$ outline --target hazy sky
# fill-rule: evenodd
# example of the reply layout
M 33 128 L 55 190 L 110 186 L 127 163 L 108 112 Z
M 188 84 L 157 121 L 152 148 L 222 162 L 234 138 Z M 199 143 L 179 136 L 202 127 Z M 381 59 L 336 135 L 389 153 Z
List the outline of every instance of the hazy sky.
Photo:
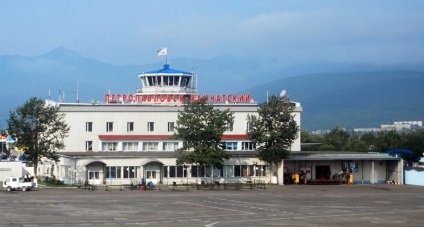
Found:
M 74 0 L 70 1 L 50 0 L 24 1 L 0 0 L 0 55 L 13 55 L 36 56 L 48 52 L 57 47 L 65 47 L 76 51 L 84 56 L 115 64 L 143 64 L 159 61 L 155 51 L 162 47 L 168 47 L 168 58 L 183 57 L 191 57 L 205 59 L 227 54 L 243 57 L 267 56 L 276 57 L 287 63 L 332 62 L 361 62 L 379 64 L 410 63 L 424 63 L 424 1 L 356 0 L 322 0 L 251 0 L 177 0 L 173 1 L 155 0 L 128 0 L 124 1 L 100 0 Z

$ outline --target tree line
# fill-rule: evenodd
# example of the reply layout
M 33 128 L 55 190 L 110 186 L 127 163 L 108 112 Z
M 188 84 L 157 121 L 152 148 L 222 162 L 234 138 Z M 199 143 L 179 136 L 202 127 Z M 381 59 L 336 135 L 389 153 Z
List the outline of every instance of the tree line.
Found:
M 302 150 L 315 151 L 343 151 L 366 152 L 373 152 L 384 153 L 391 149 L 409 149 L 413 151 L 413 157 L 407 157 L 415 161 L 423 156 L 424 148 L 424 129 L 420 129 L 400 131 L 391 130 L 385 131 L 375 132 L 357 133 L 348 131 L 338 126 L 323 134 L 314 134 L 305 130 L 301 130 L 301 143 L 308 146 Z

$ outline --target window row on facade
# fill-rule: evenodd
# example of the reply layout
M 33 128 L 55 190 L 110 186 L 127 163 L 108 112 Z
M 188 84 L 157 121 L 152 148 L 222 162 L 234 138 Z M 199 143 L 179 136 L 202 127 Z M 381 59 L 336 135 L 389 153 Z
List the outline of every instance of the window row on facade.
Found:
M 125 151 L 129 152 L 138 151 L 174 151 L 182 147 L 182 142 L 174 141 L 145 141 L 141 142 L 135 141 L 121 142 L 113 141 L 107 142 L 101 142 L 101 147 L 100 151 L 105 152 Z M 246 141 L 223 141 L 221 146 L 225 150 L 242 150 L 251 151 L 256 150 L 256 145 L 254 142 Z M 93 151 L 93 141 L 86 141 L 85 148 L 86 151 Z
M 207 177 L 265 177 L 270 175 L 269 166 L 263 165 L 226 165 L 221 169 L 214 168 L 211 166 L 163 166 L 161 174 L 163 178 L 185 178 L 192 177 L 190 178 Z M 133 179 L 139 177 L 140 166 L 107 166 L 106 169 L 106 179 Z M 159 172 L 152 170 L 146 170 L 146 179 L 157 179 Z M 92 178 L 97 179 L 93 172 Z
M 106 132 L 114 132 L 114 122 L 106 122 L 105 129 Z M 126 131 L 129 132 L 133 132 L 135 129 L 135 122 L 127 122 L 126 127 Z M 155 130 L 155 122 L 147 122 L 146 128 L 148 132 L 154 132 Z M 175 122 L 168 122 L 167 125 L 167 131 L 169 132 L 173 132 L 175 128 Z M 234 129 L 234 122 L 228 122 L 226 126 L 226 131 L 231 133 Z M 93 122 L 86 122 L 86 132 L 92 132 L 93 130 Z M 250 126 L 248 122 L 246 126 L 246 131 L 250 131 Z
M 269 167 L 265 165 L 224 165 L 222 169 L 214 168 L 211 166 L 163 166 L 163 170 L 162 173 L 164 178 L 173 178 L 196 177 L 250 177 L 269 176 Z M 188 172 L 191 175 L 187 175 Z

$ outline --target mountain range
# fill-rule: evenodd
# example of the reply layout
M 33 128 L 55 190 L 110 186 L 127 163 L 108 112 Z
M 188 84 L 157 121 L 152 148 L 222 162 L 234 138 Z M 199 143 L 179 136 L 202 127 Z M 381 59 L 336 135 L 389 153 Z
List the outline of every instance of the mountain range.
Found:
M 424 107 L 422 97 L 424 97 L 424 65 L 390 65 L 386 66 L 365 64 L 320 63 L 305 65 L 288 65 L 275 58 L 261 57 L 243 58 L 226 55 L 210 59 L 177 58 L 169 60 L 172 68 L 185 71 L 193 71 L 197 74 L 196 83 L 200 94 L 232 94 L 249 92 L 256 101 L 265 102 L 268 95 L 278 95 L 284 88 L 292 101 L 300 102 L 303 108 L 301 128 L 309 130 L 328 129 L 337 126 L 348 128 L 377 126 L 403 120 L 424 120 Z M 0 73 L 1 83 L 0 94 L 2 98 L 0 112 L 0 127 L 4 128 L 10 111 L 21 105 L 30 97 L 49 98 L 74 103 L 77 99 L 81 102 L 101 101 L 107 92 L 118 93 L 131 93 L 142 86 L 137 76 L 139 73 L 162 68 L 161 62 L 133 65 L 113 65 L 82 56 L 74 51 L 60 47 L 45 54 L 33 57 L 5 55 L 0 55 Z

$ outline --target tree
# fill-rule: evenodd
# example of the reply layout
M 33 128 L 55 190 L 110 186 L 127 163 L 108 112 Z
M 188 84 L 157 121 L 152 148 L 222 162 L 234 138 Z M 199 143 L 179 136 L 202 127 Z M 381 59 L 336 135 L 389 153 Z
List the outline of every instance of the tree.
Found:
M 59 106 L 50 105 L 43 100 L 35 97 L 32 97 L 25 102 L 22 106 L 16 108 L 14 112 L 10 111 L 10 116 L 8 120 L 8 132 L 15 137 L 17 146 L 25 147 L 25 156 L 30 165 L 34 166 L 34 172 L 36 179 L 38 175 L 37 170 L 38 165 L 43 157 L 53 160 L 57 163 L 59 157 L 56 151 L 64 148 L 65 146 L 63 139 L 68 136 L 69 126 L 64 121 L 64 114 L 59 114 Z
M 355 137 L 350 139 L 345 147 L 346 149 L 344 150 L 348 151 L 363 152 L 368 152 L 368 145 L 358 137 Z
M 307 151 L 312 151 L 323 150 L 319 148 L 323 145 L 325 145 L 323 136 L 315 134 L 313 134 L 305 130 L 301 130 L 301 135 L 302 151 L 304 147 Z
M 333 145 L 337 151 L 341 151 L 346 150 L 346 145 L 350 138 L 350 134 L 345 129 L 338 127 L 336 127 L 334 128 L 324 135 L 324 139 L 327 145 Z
M 415 161 L 419 160 L 420 157 L 424 156 L 424 129 L 419 129 L 415 130 L 412 130 L 402 133 L 401 143 L 400 147 L 410 149 L 413 151 L 414 155 L 412 158 Z
M 389 130 L 391 131 L 387 131 L 379 132 L 377 135 L 376 145 L 375 150 L 379 152 L 383 153 L 390 149 L 399 148 L 401 148 L 401 136 L 398 132 L 394 130 Z
M 361 141 L 365 142 L 365 143 L 367 146 L 367 150 L 370 151 L 374 151 L 374 150 L 376 147 L 376 139 L 377 141 L 376 133 L 372 132 L 368 132 L 363 134 L 360 136 Z
M 278 171 L 278 167 L 281 163 L 283 159 L 285 159 L 289 156 L 292 143 L 297 137 L 299 131 L 299 127 L 295 121 L 293 113 L 295 106 L 291 103 L 287 97 L 278 97 L 274 95 L 269 98 L 268 103 L 261 105 L 258 109 L 258 115 L 248 115 L 247 119 L 249 123 L 249 127 L 248 136 L 251 141 L 258 144 L 257 148 L 260 160 L 264 161 L 270 165 L 273 176 L 277 176 Z
M 193 102 L 186 104 L 183 111 L 178 112 L 177 124 L 175 128 L 174 138 L 184 140 L 183 147 L 177 150 L 178 154 L 177 161 L 177 165 L 189 164 L 208 165 L 221 169 L 223 167 L 225 160 L 230 158 L 230 153 L 224 150 L 221 144 L 221 138 L 227 127 L 227 123 L 232 123 L 233 119 L 233 114 L 228 109 L 223 111 L 214 108 L 213 105 L 208 104 L 206 99 L 200 99 Z

